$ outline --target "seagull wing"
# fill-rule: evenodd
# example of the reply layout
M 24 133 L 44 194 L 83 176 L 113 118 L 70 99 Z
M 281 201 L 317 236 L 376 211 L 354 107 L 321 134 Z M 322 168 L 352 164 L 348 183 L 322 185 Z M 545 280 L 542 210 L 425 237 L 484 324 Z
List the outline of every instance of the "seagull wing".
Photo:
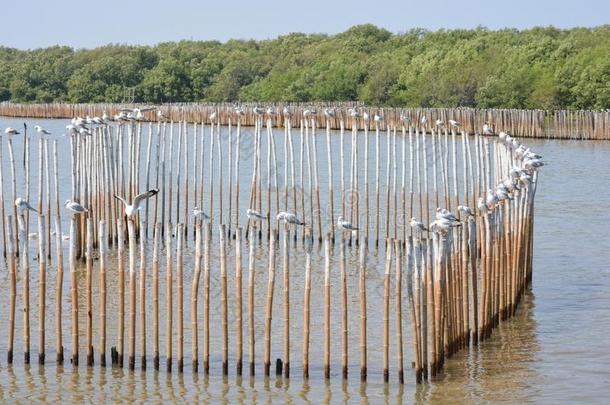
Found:
M 133 203 L 134 209 L 138 209 L 141 202 L 156 195 L 159 191 L 158 189 L 151 189 L 136 196 L 134 199 Z
M 125 199 L 117 195 L 114 195 L 115 198 L 119 200 L 127 207 L 129 205 Z

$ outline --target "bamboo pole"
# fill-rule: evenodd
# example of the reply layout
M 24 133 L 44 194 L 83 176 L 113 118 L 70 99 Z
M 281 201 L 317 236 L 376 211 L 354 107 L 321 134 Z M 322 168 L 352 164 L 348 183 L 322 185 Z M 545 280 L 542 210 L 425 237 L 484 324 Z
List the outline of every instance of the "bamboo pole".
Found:
M 43 216 L 39 216 L 38 225 L 38 246 L 39 268 L 39 313 L 38 317 L 39 325 L 39 338 L 38 342 L 39 358 L 39 364 L 45 364 L 45 341 L 46 299 L 46 280 L 47 258 L 47 237 L 45 217 Z
M 159 352 L 160 354 L 159 345 L 159 253 L 161 241 L 162 223 L 156 223 L 154 231 L 152 264 L 153 282 L 153 364 L 155 370 L 159 370 Z
M 256 259 L 254 239 L 254 232 L 251 232 L 248 237 L 248 246 L 249 250 L 248 259 L 248 313 L 249 345 L 249 364 L 250 376 L 255 376 L 255 329 L 254 306 L 255 297 L 254 296 L 255 276 L 256 266 Z
M 128 342 L 128 362 L 130 370 L 135 370 L 136 323 L 136 236 L 134 219 L 129 217 L 128 222 L 129 252 L 129 311 Z
M 125 247 L 123 237 L 124 237 L 123 228 L 123 217 L 121 216 L 116 219 L 117 237 L 118 253 L 117 257 L 118 287 L 119 300 L 118 305 L 118 317 L 119 321 L 118 330 L 117 359 L 116 363 L 122 368 L 124 363 L 124 359 L 125 313 L 125 272 L 123 260 Z
M 184 367 L 184 334 L 183 283 L 183 278 L 184 246 L 183 248 L 184 240 L 184 223 L 179 223 L 176 228 L 176 270 L 177 314 L 177 323 L 178 345 L 177 350 L 178 372 L 182 374 Z
M 69 263 L 71 278 L 71 342 L 72 346 L 71 353 L 71 360 L 74 367 L 78 366 L 79 337 L 78 316 L 78 286 L 76 257 L 77 251 L 77 244 L 78 242 L 76 238 L 77 230 L 77 220 L 75 216 L 72 216 L 70 226 L 70 238 L 69 259 Z
M 306 255 L 305 268 L 304 298 L 303 317 L 303 355 L 302 359 L 303 365 L 303 379 L 309 379 L 309 355 L 310 333 L 310 307 L 311 285 L 311 241 L 309 237 L 309 229 L 306 229 L 306 247 L 305 251 Z M 329 369 L 328 352 L 328 348 L 327 344 L 329 334 L 327 329 L 328 325 L 326 316 L 327 310 L 327 302 L 326 291 L 325 294 L 325 353 L 324 358 L 325 378 L 329 378 L 326 371 Z M 329 241 L 325 240 L 325 249 Z M 326 282 L 325 284 L 325 292 L 326 290 Z
M 367 318 L 366 295 L 366 257 L 367 243 L 363 242 L 360 246 L 359 257 L 359 279 L 360 301 L 360 359 L 361 381 L 366 381 L 367 377 Z
M 290 250 L 288 225 L 284 225 L 283 252 L 283 270 L 284 316 L 284 363 L 283 365 L 286 378 L 289 378 L 290 374 L 290 263 L 289 265 L 290 257 L 289 248 Z
M 173 231 L 171 221 L 165 226 L 166 233 L 165 237 L 166 253 L 166 371 L 171 373 L 172 367 L 172 353 L 173 355 L 172 347 L 174 330 L 173 329 L 173 274 L 172 243 Z
M 235 237 L 236 243 L 235 247 L 236 255 L 236 271 L 235 275 L 236 289 L 236 358 L 237 356 L 236 365 L 236 373 L 239 377 L 242 375 L 243 361 L 243 319 L 242 310 L 243 306 L 242 291 L 242 260 L 241 235 L 242 231 L 239 226 L 235 231 Z
M 106 222 L 102 219 L 99 223 L 99 283 L 100 295 L 99 299 L 100 309 L 100 322 L 99 327 L 100 341 L 99 345 L 100 357 L 100 363 L 102 367 L 106 367 L 106 334 L 107 320 L 106 316 L 107 310 L 106 306 L 107 302 L 107 283 L 106 279 L 107 257 L 107 240 Z
M 397 355 L 397 362 L 398 378 L 400 385 L 404 384 L 403 353 L 402 315 L 402 251 L 402 246 L 399 240 L 394 240 L 394 249 L 396 258 L 395 262 L 396 270 L 395 298 L 396 312 L 396 333 Z M 416 337 L 413 336 L 414 340 L 417 341 Z
M 269 255 L 268 278 L 268 287 L 266 305 L 265 337 L 264 369 L 264 374 L 267 378 L 270 374 L 271 356 L 271 336 L 272 316 L 273 296 L 275 280 L 275 233 L 272 231 L 269 242 Z
M 195 266 L 193 278 L 191 297 L 191 340 L 192 362 L 193 372 L 198 373 L 198 351 L 199 346 L 198 329 L 198 295 L 203 256 L 202 251 L 202 241 L 201 239 L 202 223 L 195 223 Z
M 86 247 L 86 301 L 87 321 L 86 326 L 87 366 L 92 366 L 94 362 L 93 333 L 93 315 L 92 292 L 93 253 L 93 218 L 87 218 Z
M 226 225 L 221 223 L 219 227 L 220 235 L 219 246 L 220 244 L 220 266 L 221 288 L 221 318 L 222 326 L 221 324 L 222 336 L 221 352 L 222 358 L 222 370 L 223 376 L 228 375 L 228 314 L 227 291 L 227 267 L 226 262 L 227 258 L 226 251 Z
M 7 228 L 7 236 L 8 248 L 7 246 L 10 280 L 10 294 L 9 317 L 7 351 L 7 363 L 12 365 L 13 361 L 14 344 L 15 322 L 16 300 L 16 273 L 15 268 L 16 264 L 15 245 L 15 241 L 12 224 L 12 218 L 9 214 L 6 226 Z
M 209 222 L 204 222 L 203 226 L 204 248 L 203 252 L 204 256 L 203 260 L 204 272 L 204 342 L 203 351 L 204 373 L 209 374 L 210 337 L 210 324 L 209 320 L 210 308 L 210 256 L 211 232 L 211 227 Z
M 392 255 L 393 240 L 386 241 L 386 254 L 384 272 L 384 281 L 383 304 L 383 375 L 384 383 L 389 383 L 389 312 L 390 300 L 389 296 L 390 284 L 390 276 L 392 260 Z
M 29 266 L 29 259 L 28 238 L 26 217 L 22 211 L 19 216 L 19 239 L 22 243 L 21 256 L 21 269 L 23 281 L 23 337 L 24 359 L 25 364 L 30 364 L 30 302 L 29 297 L 30 293 Z
M 346 248 L 346 241 L 344 235 L 341 233 L 341 240 L 340 255 L 339 259 L 340 263 L 341 293 L 342 330 L 342 376 L 343 380 L 346 380 L 348 375 L 348 310 L 347 289 Z

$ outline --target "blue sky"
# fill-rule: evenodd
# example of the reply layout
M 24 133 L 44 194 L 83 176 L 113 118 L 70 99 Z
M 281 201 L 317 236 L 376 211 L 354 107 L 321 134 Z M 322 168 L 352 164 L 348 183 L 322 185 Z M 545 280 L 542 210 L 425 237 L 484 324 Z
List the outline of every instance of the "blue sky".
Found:
M 402 32 L 414 27 L 421 27 L 434 30 L 442 28 L 471 28 L 481 25 L 493 29 L 509 27 L 518 28 L 553 25 L 558 27 L 595 26 L 610 23 L 610 0 L 580 0 L 576 1 L 554 0 L 425 0 L 415 1 L 386 0 L 360 1 L 307 0 L 303 2 L 248 0 L 211 1 L 181 0 L 161 1 L 107 0 L 97 2 L 82 0 L 2 0 L 2 22 L 0 26 L 0 45 L 24 49 L 42 47 L 58 44 L 89 48 L 110 43 L 149 44 L 184 39 L 205 40 L 214 39 L 224 41 L 231 38 L 249 39 L 265 39 L 292 32 L 321 32 L 330 34 L 340 32 L 355 24 L 372 23 L 395 32 Z

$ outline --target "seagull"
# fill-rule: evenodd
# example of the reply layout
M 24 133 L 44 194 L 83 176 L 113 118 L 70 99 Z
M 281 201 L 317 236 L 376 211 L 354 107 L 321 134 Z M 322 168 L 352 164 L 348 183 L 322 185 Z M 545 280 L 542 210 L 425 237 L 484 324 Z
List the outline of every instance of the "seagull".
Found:
M 458 211 L 459 211 L 467 216 L 474 216 L 474 212 L 473 211 L 470 207 L 461 205 L 460 205 L 457 207 Z
M 328 118 L 332 118 L 336 116 L 336 115 L 335 111 L 331 109 L 325 108 L 324 111 L 324 115 Z
M 361 116 L 361 114 L 356 110 L 352 108 L 351 107 L 348 111 L 351 117 L 354 118 L 360 118 Z
M 277 113 L 274 107 L 269 107 L 266 111 L 266 112 L 269 116 L 273 116 L 277 115 Z
M 381 115 L 375 114 L 374 116 L 374 120 L 375 122 L 379 122 L 383 121 L 383 117 L 379 116 Z
M 245 115 L 245 111 L 239 107 L 235 107 L 235 111 L 236 115 L 240 116 L 244 116 Z
M 450 221 L 443 218 L 436 220 L 430 224 L 429 229 L 434 232 L 445 234 L 453 227 L 457 227 L 463 225 L 460 223 L 456 223 L 450 222 Z
M 79 130 L 73 125 L 71 124 L 66 126 L 66 130 L 69 132 L 66 134 L 64 134 L 64 136 L 69 135 L 75 135 L 79 133 Z
M 108 116 L 106 111 L 105 110 L 103 111 L 102 120 L 106 122 L 111 121 L 112 121 L 112 118 L 109 116 Z
M 477 207 L 482 214 L 487 214 L 488 210 L 488 207 L 483 198 L 484 197 L 479 197 L 477 205 Z
M 93 117 L 92 120 L 93 123 L 97 125 L 103 125 L 107 123 L 102 119 L 103 118 L 98 117 Z
M 66 200 L 64 204 L 65 207 L 69 210 L 76 214 L 79 214 L 88 212 L 88 209 L 83 207 L 82 205 L 77 202 L 72 201 L 70 200 Z
M 526 159 L 528 160 L 524 160 L 524 165 L 526 169 L 531 170 L 541 167 L 545 165 L 540 159 Z
M 443 219 L 453 223 L 454 222 L 460 222 L 458 218 L 456 216 L 446 209 L 442 209 L 438 208 L 436 214 L 436 219 L 439 220 L 443 220 Z
M 365 111 L 362 115 L 362 117 L 364 121 L 368 121 L 369 119 L 369 114 L 366 112 Z
M 404 123 L 409 123 L 411 121 L 410 117 L 401 114 L 400 117 L 400 121 Z
M 287 212 L 279 212 L 276 219 L 279 221 L 285 221 L 286 223 L 300 225 L 305 225 L 305 222 L 300 221 L 294 214 Z
M 17 209 L 20 214 L 27 209 L 31 210 L 35 212 L 39 212 L 31 206 L 28 202 L 28 201 L 20 197 L 18 197 L 15 201 L 15 205 Z
M 11 136 L 14 135 L 20 134 L 20 132 L 15 129 L 11 127 L 7 127 L 5 130 L 5 133 Z
M 450 119 L 449 122 L 450 125 L 454 127 L 458 127 L 462 125 L 457 121 L 452 119 Z
M 41 136 L 52 135 L 50 134 L 52 133 L 45 129 L 40 126 L 37 125 L 34 127 L 38 134 Z
M 120 196 L 114 195 L 115 198 L 123 202 L 125 206 L 125 214 L 130 218 L 134 216 L 141 207 L 141 203 L 145 200 L 152 197 L 156 195 L 160 191 L 157 189 L 152 189 L 145 192 L 138 194 L 134 199 L 132 205 L 128 204 L 126 200 Z
M 498 198 L 494 192 L 490 189 L 488 189 L 486 197 L 486 203 L 488 208 L 491 209 L 497 204 L 498 204 Z
M 343 216 L 339 216 L 337 221 L 337 225 L 340 229 L 348 231 L 355 231 L 359 229 L 359 228 L 354 226 L 354 225 L 347 221 L 344 221 L 342 217 Z
M 157 111 L 157 116 L 158 120 L 163 122 L 164 121 L 166 120 L 166 117 L 164 113 L 160 110 Z
M 92 135 L 90 131 L 88 130 L 90 129 L 84 128 L 80 128 L 79 131 L 80 134 L 83 135 Z
M 501 185 L 496 188 L 495 193 L 496 196 L 499 201 L 508 200 L 506 199 L 511 200 L 513 199 L 508 192 L 508 190 L 503 186 L 505 185 Z
M 290 109 L 289 111 L 288 107 L 284 107 L 283 109 L 283 113 L 284 117 L 289 117 L 291 116 Z
M 252 209 L 247 209 L 246 212 L 247 217 L 251 220 L 256 221 L 264 220 L 268 218 L 267 217 Z
M 437 119 L 436 122 L 436 126 L 439 126 L 440 127 L 444 126 L 444 121 L 440 119 Z
M 527 185 L 531 184 L 531 176 L 528 174 L 524 172 L 520 174 L 519 181 L 520 181 L 527 186 Z
M 303 111 L 303 116 L 306 117 L 315 116 L 317 112 L 316 111 L 316 110 L 311 109 L 307 109 Z
M 209 220 L 211 218 L 202 210 L 198 209 L 198 207 L 195 207 L 193 210 L 193 216 L 197 219 L 205 220 Z
M 217 115 L 216 111 L 214 111 L 210 114 L 209 119 L 210 121 L 214 121 Z
M 493 133 L 493 131 L 488 122 L 485 122 L 483 126 L 483 134 L 486 135 L 492 135 Z
M 415 217 L 412 217 L 410 220 L 409 225 L 414 229 L 417 231 L 418 230 L 424 231 L 428 231 L 428 228 L 421 222 L 417 221 Z
M 423 115 L 420 120 L 421 124 L 424 125 L 425 125 L 427 121 L 427 117 L 424 115 Z
M 257 115 L 262 116 L 264 114 L 265 110 L 262 108 L 257 106 L 253 108 L 253 112 Z

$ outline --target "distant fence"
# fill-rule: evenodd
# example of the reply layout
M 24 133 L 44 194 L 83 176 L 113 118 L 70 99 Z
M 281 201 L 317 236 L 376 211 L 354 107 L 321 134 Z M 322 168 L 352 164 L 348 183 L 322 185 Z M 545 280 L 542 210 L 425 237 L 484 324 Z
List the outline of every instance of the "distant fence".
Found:
M 495 133 L 505 131 L 520 137 L 589 140 L 610 140 L 610 111 L 600 112 L 591 111 L 496 109 L 452 108 L 382 108 L 366 106 L 358 103 L 337 103 L 320 104 L 316 103 L 279 103 L 275 104 L 235 103 L 180 103 L 164 104 L 157 107 L 169 121 L 208 122 L 210 114 L 216 111 L 219 122 L 224 125 L 236 121 L 235 106 L 241 107 L 245 114 L 241 119 L 242 125 L 254 125 L 256 118 L 253 108 L 257 105 L 266 108 L 272 107 L 279 113 L 272 118 L 273 125 L 282 126 L 286 117 L 281 112 L 286 108 L 290 113 L 290 120 L 294 127 L 303 116 L 303 112 L 308 109 L 317 109 L 321 124 L 326 119 L 323 114 L 323 108 L 335 108 L 336 116 L 330 119 L 330 128 L 339 129 L 342 119 L 346 128 L 351 129 L 354 121 L 347 112 L 347 108 L 355 108 L 362 114 L 367 113 L 372 118 L 368 121 L 357 119 L 360 129 L 366 122 L 372 130 L 374 124 L 372 117 L 377 114 L 383 117 L 382 128 L 401 125 L 401 116 L 408 117 L 413 126 L 433 128 L 438 118 L 446 123 L 451 119 L 461 123 L 461 129 L 471 134 L 481 132 L 484 124 L 489 123 Z M 0 115 L 14 117 L 49 118 L 66 118 L 92 116 L 101 116 L 105 112 L 110 116 L 117 114 L 121 108 L 145 107 L 144 105 L 107 103 L 85 104 L 52 103 L 46 104 L 17 104 L 4 102 L 0 104 Z M 157 120 L 157 111 L 149 111 L 144 114 L 147 120 Z M 426 125 L 421 125 L 421 119 L 425 115 L 427 119 Z

